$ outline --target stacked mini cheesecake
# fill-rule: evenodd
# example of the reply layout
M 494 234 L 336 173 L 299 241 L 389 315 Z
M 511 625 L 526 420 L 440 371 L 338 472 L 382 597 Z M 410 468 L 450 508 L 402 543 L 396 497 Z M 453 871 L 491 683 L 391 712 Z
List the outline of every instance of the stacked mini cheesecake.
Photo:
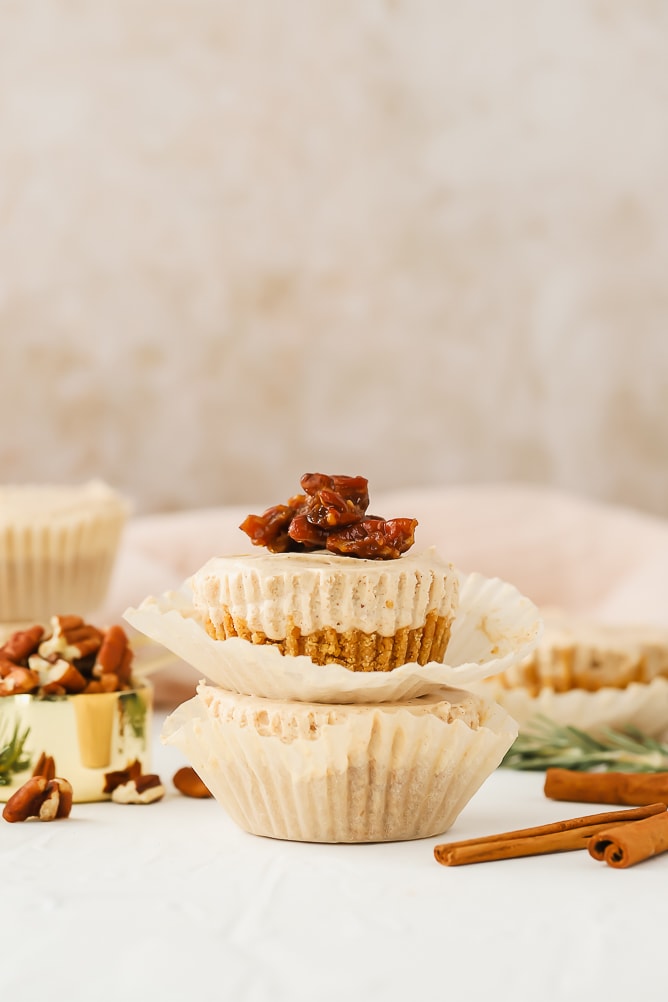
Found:
M 497 706 L 466 692 L 436 684 L 421 695 L 396 701 L 377 697 L 369 683 L 372 676 L 443 662 L 458 607 L 459 573 L 432 550 L 410 555 L 416 520 L 366 517 L 366 480 L 313 474 L 301 478 L 305 492 L 241 525 L 264 551 L 240 556 L 211 558 L 190 580 L 194 612 L 222 657 L 243 655 L 249 663 L 266 663 L 268 648 L 285 671 L 327 672 L 333 680 L 327 700 L 304 702 L 291 691 L 268 698 L 253 686 L 252 671 L 241 691 L 200 683 L 196 697 L 177 710 L 167 722 L 164 739 L 180 746 L 218 800 L 244 829 L 257 834 L 296 840 L 339 842 L 410 839 L 443 833 L 505 753 L 517 733 L 513 722 Z M 305 526 L 311 512 L 316 520 Z

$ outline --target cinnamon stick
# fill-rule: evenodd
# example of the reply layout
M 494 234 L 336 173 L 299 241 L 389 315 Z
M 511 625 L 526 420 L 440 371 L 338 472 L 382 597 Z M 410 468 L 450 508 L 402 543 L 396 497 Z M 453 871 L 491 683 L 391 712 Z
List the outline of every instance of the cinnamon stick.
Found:
M 664 801 L 668 804 L 668 772 L 648 773 L 627 773 L 623 772 L 585 773 L 559 768 L 548 768 L 546 772 L 544 791 L 547 798 L 564 801 L 640 806 Z
M 625 868 L 647 859 L 668 851 L 668 812 L 650 817 L 627 824 L 602 830 L 591 838 L 587 847 L 590 854 L 595 859 L 604 861 L 613 868 Z
M 666 812 L 666 803 L 657 803 L 651 805 L 564 820 L 540 826 L 455 842 L 436 845 L 433 850 L 436 861 L 447 866 L 493 861 L 587 848 L 590 839 L 603 830 Z

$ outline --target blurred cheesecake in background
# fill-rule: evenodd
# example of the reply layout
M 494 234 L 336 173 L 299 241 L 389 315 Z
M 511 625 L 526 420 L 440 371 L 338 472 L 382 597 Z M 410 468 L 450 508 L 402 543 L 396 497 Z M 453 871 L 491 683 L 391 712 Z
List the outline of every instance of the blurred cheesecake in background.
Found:
M 85 614 L 98 608 L 105 599 L 129 505 L 122 496 L 103 482 L 96 480 L 80 485 L 0 485 L 0 624 L 47 622 L 52 615 L 63 612 Z

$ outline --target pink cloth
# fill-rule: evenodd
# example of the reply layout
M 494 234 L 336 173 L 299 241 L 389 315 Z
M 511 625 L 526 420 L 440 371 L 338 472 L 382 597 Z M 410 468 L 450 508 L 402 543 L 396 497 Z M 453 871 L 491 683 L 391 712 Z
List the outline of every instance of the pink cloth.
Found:
M 386 517 L 406 516 L 418 518 L 415 547 L 421 549 L 434 544 L 440 554 L 466 572 L 475 571 L 509 581 L 540 606 L 555 606 L 582 617 L 610 623 L 668 626 L 668 522 L 630 509 L 598 503 L 545 488 L 521 485 L 485 485 L 406 490 L 373 494 L 373 511 Z M 126 607 L 138 605 L 144 597 L 176 588 L 212 555 L 248 551 L 250 542 L 237 526 L 250 511 L 259 512 L 268 505 L 246 505 L 134 518 L 126 529 L 107 600 L 97 618 L 102 622 L 119 621 Z M 191 695 L 196 678 L 191 669 L 179 662 L 154 677 L 158 701 L 169 704 Z

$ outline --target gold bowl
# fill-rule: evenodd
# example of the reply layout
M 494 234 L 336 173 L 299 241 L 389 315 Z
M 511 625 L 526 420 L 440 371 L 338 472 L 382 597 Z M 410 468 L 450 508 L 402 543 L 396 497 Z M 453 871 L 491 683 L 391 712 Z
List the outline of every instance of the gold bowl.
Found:
M 124 768 L 136 758 L 140 761 L 143 773 L 150 773 L 151 730 L 153 697 L 152 686 L 143 680 L 135 688 L 123 691 L 46 697 L 27 694 L 0 697 L 0 802 L 6 801 L 30 776 L 42 752 L 54 758 L 57 775 L 72 783 L 74 802 L 88 802 L 110 799 L 103 791 L 106 773 Z

